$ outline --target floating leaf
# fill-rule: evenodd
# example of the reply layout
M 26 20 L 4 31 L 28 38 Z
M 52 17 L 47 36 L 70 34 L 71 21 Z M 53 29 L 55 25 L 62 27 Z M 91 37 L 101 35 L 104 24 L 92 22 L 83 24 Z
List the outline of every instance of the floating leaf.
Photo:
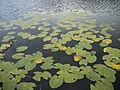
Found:
M 0 53 L 0 59 L 3 59 L 5 54 Z
M 65 78 L 64 79 L 65 83 L 74 83 L 77 79 L 76 75 L 72 74 L 67 74 Z
M 55 45 L 53 44 L 45 44 L 43 48 L 44 49 L 51 49 L 55 47 Z
M 19 59 L 23 58 L 25 54 L 23 53 L 17 53 L 11 56 L 13 57 L 11 58 L 15 59 Z
M 8 32 L 8 35 L 12 35 L 16 33 L 14 32 Z
M 66 52 L 66 54 L 70 55 L 74 53 L 75 52 L 75 48 L 74 47 L 72 48 L 68 47 L 65 52 Z
M 60 77 L 56 75 L 55 75 L 52 77 L 51 78 L 49 82 L 51 88 L 56 88 L 60 87 L 63 83 L 63 78 Z
M 3 83 L 3 90 L 14 90 L 17 84 L 16 80 L 9 80 L 11 81 L 7 81 Z
M 16 48 L 16 52 L 21 52 L 26 50 L 27 49 L 29 48 L 26 46 L 21 46 Z
M 97 81 L 95 84 L 95 86 L 91 84 L 90 86 L 91 90 L 114 90 L 114 88 L 112 84 L 113 83 L 111 83 L 108 81 L 104 79 L 101 79 L 101 81 Z
M 38 51 L 35 52 L 37 53 L 33 53 L 33 55 L 35 58 L 39 58 L 43 56 L 42 52 Z
M 53 38 L 50 36 L 48 36 L 43 39 L 44 42 L 49 41 Z
M 17 86 L 17 90 L 34 90 L 34 86 L 35 87 L 37 86 L 33 83 L 29 82 L 25 83 L 27 82 L 21 82 L 23 83 L 19 83 Z
M 92 63 L 93 63 L 97 60 L 96 56 L 87 55 L 86 58 L 87 62 Z
M 42 77 L 46 80 L 48 80 L 48 78 L 51 78 L 51 74 L 49 72 L 45 71 L 42 73 Z
M 96 68 L 95 71 L 96 72 L 100 74 L 100 75 L 105 77 L 108 81 L 113 82 L 115 82 L 116 78 L 115 77 L 115 72 L 116 74 L 115 70 L 112 69 L 105 66 L 106 65 L 99 64 L 97 64 L 92 67 Z
M 105 39 L 101 42 L 104 42 L 108 45 L 112 43 L 112 40 L 110 39 Z
M 6 35 L 8 36 L 4 36 L 2 40 L 2 42 L 9 42 L 10 40 L 15 38 L 15 36 L 10 36 Z
M 42 30 L 46 28 L 42 26 L 41 26 L 40 27 L 39 25 L 38 30 Z
M 33 79 L 37 81 L 41 81 L 42 73 L 43 72 L 34 72 L 35 75 L 34 75 Z
M 25 66 L 25 70 L 29 71 L 35 68 L 36 67 L 36 63 L 32 62 L 28 62 Z
M 86 60 L 87 59 L 83 59 L 81 60 L 80 60 L 79 64 L 81 65 L 85 65 L 86 66 L 88 64 Z

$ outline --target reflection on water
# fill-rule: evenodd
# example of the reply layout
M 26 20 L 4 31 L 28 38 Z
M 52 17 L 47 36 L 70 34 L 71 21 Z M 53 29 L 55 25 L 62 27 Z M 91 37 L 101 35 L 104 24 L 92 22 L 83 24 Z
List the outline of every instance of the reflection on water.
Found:
M 39 11 L 44 11 L 40 9 L 43 9 L 48 12 L 60 12 L 66 10 L 70 10 L 77 11 L 81 9 L 89 10 L 95 13 L 102 14 L 108 14 L 106 15 L 110 14 L 119 16 L 120 14 L 120 0 L 29 0 L 31 1 L 27 0 L 0 0 L 0 19 L 3 20 L 16 19 L 14 18 L 19 17 L 20 14 L 22 14 L 26 12 L 38 10 Z

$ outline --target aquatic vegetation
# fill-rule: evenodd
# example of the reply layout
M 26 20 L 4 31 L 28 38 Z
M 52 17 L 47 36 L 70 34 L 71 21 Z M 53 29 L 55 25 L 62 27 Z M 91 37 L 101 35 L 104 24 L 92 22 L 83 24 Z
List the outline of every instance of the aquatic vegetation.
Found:
M 21 46 L 16 48 L 16 52 L 21 52 L 27 50 L 29 48 L 26 46 Z
M 120 65 L 119 64 L 117 65 L 114 64 L 112 67 L 113 68 L 120 71 Z
M 80 61 L 82 58 L 80 55 L 74 55 L 74 61 Z
M 88 18 L 89 14 L 85 12 L 64 12 L 62 16 L 58 16 L 54 19 L 55 15 L 46 14 L 42 14 L 39 12 L 35 12 L 33 13 L 27 14 L 15 20 L 13 20 L 8 23 L 0 22 L 0 24 L 3 29 L 9 31 L 3 35 L 1 40 L 0 47 L 0 82 L 2 85 L 0 89 L 7 90 L 34 90 L 37 85 L 36 81 L 40 83 L 43 80 L 48 80 L 50 87 L 54 89 L 60 87 L 63 83 L 67 83 L 69 86 L 69 83 L 73 83 L 84 78 L 86 78 L 92 81 L 96 84 L 90 83 L 90 90 L 114 90 L 113 83 L 117 80 L 115 75 L 117 70 L 120 71 L 120 50 L 117 48 L 113 48 L 109 46 L 115 41 L 111 39 L 111 34 L 107 32 L 110 30 L 115 30 L 107 23 L 103 23 L 97 24 L 97 20 L 93 20 Z M 59 62 L 59 57 L 54 57 L 54 54 L 60 53 L 63 52 L 62 60 L 66 61 L 64 57 L 69 55 L 69 60 L 79 64 L 77 66 L 66 63 Z M 103 50 L 104 56 L 96 50 L 94 44 L 98 44 L 98 46 Z M 99 54 L 101 54 L 104 61 L 104 64 L 97 63 Z M 24 79 L 28 78 L 35 82 L 25 82 Z M 9 49 L 10 47 L 13 51 L 7 53 L 3 51 L 5 51 Z M 12 40 L 16 40 L 16 44 L 11 47 L 12 44 Z M 27 41 L 29 42 L 29 44 L 23 43 Z M 19 28 L 19 32 L 15 30 Z M 9 58 L 11 60 L 6 60 Z M 99 28 L 100 30 L 95 29 Z M 21 44 L 18 43 L 21 42 Z M 17 48 L 16 46 L 17 43 Z
M 102 40 L 102 42 L 100 44 L 100 46 L 104 46 L 102 47 L 107 46 L 112 43 L 112 40 L 110 39 L 106 39 Z

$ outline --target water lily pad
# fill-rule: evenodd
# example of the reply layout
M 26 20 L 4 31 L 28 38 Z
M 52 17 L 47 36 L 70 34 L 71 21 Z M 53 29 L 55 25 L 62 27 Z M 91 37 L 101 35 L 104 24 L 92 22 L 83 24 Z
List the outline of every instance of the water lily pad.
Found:
M 56 88 L 60 87 L 63 83 L 63 78 L 60 77 L 56 75 L 55 75 L 52 77 L 51 78 L 49 82 L 50 87 L 52 88 Z
M 45 44 L 43 48 L 44 49 L 51 49 L 55 47 L 55 45 L 53 44 Z
M 72 83 L 76 82 L 77 78 L 76 75 L 72 74 L 67 74 L 65 78 L 64 79 L 65 83 Z
M 34 72 L 35 76 L 34 74 L 33 79 L 37 81 L 41 81 L 42 73 L 43 72 Z
M 8 81 L 4 83 L 3 84 L 3 90 L 14 90 L 17 85 L 17 81 L 15 80 L 11 80 L 9 81 Z
M 48 36 L 43 39 L 44 42 L 49 41 L 53 38 L 50 36 Z
M 74 47 L 72 48 L 68 47 L 65 52 L 66 52 L 66 54 L 70 55 L 74 53 L 75 52 L 75 48 Z
M 15 59 L 19 59 L 23 58 L 25 54 L 23 53 L 17 53 L 11 56 L 13 57 L 11 58 Z
M 87 62 L 92 63 L 93 63 L 97 60 L 96 56 L 87 55 L 86 58 Z
M 32 54 L 35 58 L 39 58 L 43 56 L 42 52 L 38 51 L 35 51 L 37 52 Z
M 30 82 L 21 82 L 23 83 L 19 83 L 17 86 L 17 90 L 34 90 L 34 86 L 35 88 L 36 86 L 34 83 Z
M 101 81 L 97 81 L 95 84 L 95 86 L 91 84 L 90 86 L 91 90 L 114 90 L 114 88 L 112 84 L 113 83 L 111 83 L 108 81 L 104 79 L 101 79 Z
M 3 59 L 5 54 L 0 53 L 0 59 Z
M 8 32 L 8 35 L 12 35 L 16 33 L 14 32 Z
M 45 70 L 42 74 L 42 77 L 46 80 L 48 80 L 48 78 L 51 78 L 51 73 L 50 73 L 46 71 Z
M 106 66 L 101 64 L 97 64 L 97 65 L 92 66 L 95 68 L 96 68 L 95 71 L 96 72 L 100 74 L 100 75 L 105 77 L 108 81 L 113 82 L 115 82 L 116 78 L 115 77 L 115 72 L 116 74 L 115 70 L 112 69 L 107 67 Z
M 15 38 L 15 36 L 9 36 L 7 35 L 3 37 L 2 42 L 7 42 Z
M 35 68 L 36 67 L 36 63 L 32 62 L 28 62 L 25 66 L 25 70 L 29 71 Z
M 26 46 L 21 46 L 16 48 L 16 52 L 21 52 L 27 50 L 29 48 Z
M 87 59 L 83 59 L 81 60 L 80 60 L 79 64 L 81 65 L 85 65 L 85 66 L 89 63 L 85 60 Z
M 39 25 L 38 30 L 42 30 L 46 28 L 42 26 L 41 26 L 40 27 Z

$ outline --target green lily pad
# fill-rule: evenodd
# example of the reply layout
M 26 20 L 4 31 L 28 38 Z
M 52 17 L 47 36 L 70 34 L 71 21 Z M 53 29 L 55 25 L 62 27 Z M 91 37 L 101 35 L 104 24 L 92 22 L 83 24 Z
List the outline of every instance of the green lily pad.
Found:
M 49 82 L 50 87 L 52 88 L 56 88 L 60 87 L 63 83 L 63 78 L 60 77 L 56 75 L 55 75 L 52 77 L 51 78 Z
M 91 90 L 114 90 L 114 88 L 112 84 L 113 83 L 111 83 L 108 81 L 104 79 L 101 79 L 101 81 L 97 81 L 95 84 L 95 86 L 91 84 L 90 86 Z
M 44 49 L 51 49 L 55 47 L 55 45 L 53 44 L 45 44 L 43 48 Z
M 15 89 L 17 85 L 17 81 L 15 80 L 9 80 L 11 81 L 4 82 L 3 85 L 3 90 L 14 90 Z
M 48 78 L 51 78 L 51 73 L 50 73 L 46 71 L 45 70 L 42 74 L 42 77 L 46 80 L 48 80 Z
M 41 26 L 40 27 L 39 25 L 38 30 L 42 30 L 46 28 L 42 26 Z
M 80 60 L 79 64 L 81 65 L 85 65 L 86 66 L 88 64 L 86 60 L 87 59 L 83 59 L 81 60 Z
M 8 36 L 4 36 L 2 40 L 2 42 L 9 42 L 10 40 L 15 38 L 15 36 L 10 36 L 6 35 Z
M 5 54 L 0 53 L 0 59 L 3 59 Z
M 64 82 L 67 83 L 72 83 L 76 82 L 77 78 L 76 75 L 72 74 L 67 74 L 65 78 L 64 77 Z
M 26 46 L 21 46 L 16 48 L 16 52 L 21 52 L 27 50 L 29 48 Z
M 29 71 L 35 68 L 36 67 L 36 63 L 32 62 L 28 62 L 25 66 L 25 70 Z
M 58 38 L 57 37 L 53 37 L 51 40 L 51 44 L 52 43 L 56 44 L 58 40 Z
M 91 71 L 85 74 L 88 79 L 92 81 L 97 81 L 101 79 L 100 75 L 97 73 L 91 70 Z
M 65 52 L 66 52 L 66 54 L 70 55 L 74 53 L 75 52 L 75 48 L 74 47 L 72 48 L 68 47 Z
M 21 82 L 23 83 L 19 83 L 17 86 L 17 90 L 34 90 L 34 86 L 35 88 L 36 86 L 34 83 L 30 82 Z
M 11 56 L 13 57 L 11 58 L 15 59 L 19 59 L 23 58 L 25 54 L 23 53 L 17 53 Z
M 99 64 L 97 64 L 92 67 L 96 68 L 95 71 L 95 72 L 99 73 L 99 75 L 106 77 L 104 78 L 111 82 L 115 82 L 116 79 L 115 74 L 116 74 L 115 70 L 112 69 L 105 66 L 106 65 Z
M 44 42 L 49 41 L 53 38 L 50 36 L 48 36 L 43 39 Z
M 54 32 L 49 35 L 51 36 L 56 36 L 60 33 Z
M 42 52 L 38 51 L 35 51 L 37 52 L 32 54 L 35 58 L 39 58 L 43 56 Z
M 87 55 L 86 58 L 87 62 L 92 63 L 94 63 L 97 59 L 97 57 L 95 56 Z
M 34 74 L 33 79 L 37 81 L 41 81 L 42 73 L 43 72 L 34 72 L 35 76 Z
M 8 32 L 8 35 L 12 35 L 16 33 L 14 32 Z

